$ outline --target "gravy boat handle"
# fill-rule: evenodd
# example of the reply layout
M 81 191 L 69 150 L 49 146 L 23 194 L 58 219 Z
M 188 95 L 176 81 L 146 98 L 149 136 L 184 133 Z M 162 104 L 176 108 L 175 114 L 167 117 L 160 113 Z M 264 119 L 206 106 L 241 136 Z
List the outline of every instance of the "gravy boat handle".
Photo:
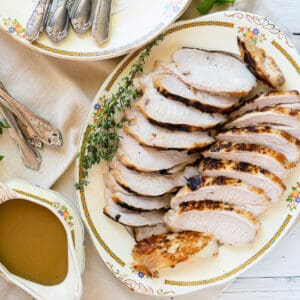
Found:
M 0 204 L 6 201 L 13 199 L 17 199 L 19 196 L 11 189 L 1 182 L 0 183 Z

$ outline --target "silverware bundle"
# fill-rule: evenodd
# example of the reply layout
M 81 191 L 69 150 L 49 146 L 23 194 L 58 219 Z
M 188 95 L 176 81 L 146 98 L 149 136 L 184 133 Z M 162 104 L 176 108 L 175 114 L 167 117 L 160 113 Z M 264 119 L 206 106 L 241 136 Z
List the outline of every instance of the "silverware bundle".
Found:
M 8 131 L 12 138 L 13 138 L 19 149 L 22 160 L 25 166 L 32 169 L 37 170 L 39 169 L 42 159 L 36 148 L 40 148 L 44 145 L 52 147 L 57 147 L 62 145 L 62 137 L 59 131 L 47 121 L 32 112 L 12 97 L 0 81 L 0 112 L 6 120 L 10 127 Z
M 36 5 L 28 21 L 26 28 L 26 35 L 27 39 L 33 42 L 38 38 L 40 33 L 45 29 L 50 39 L 55 42 L 61 40 L 67 36 L 69 28 L 69 23 L 71 23 L 76 33 L 83 33 L 92 27 L 92 37 L 100 44 L 104 43 L 108 38 L 109 34 L 110 21 L 112 0 L 39 0 Z

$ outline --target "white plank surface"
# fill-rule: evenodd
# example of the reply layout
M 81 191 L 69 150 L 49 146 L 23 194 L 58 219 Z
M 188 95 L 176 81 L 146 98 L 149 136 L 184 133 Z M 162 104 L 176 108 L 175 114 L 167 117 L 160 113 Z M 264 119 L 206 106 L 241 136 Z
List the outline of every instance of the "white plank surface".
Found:
M 261 4 L 256 4 L 259 5 L 264 5 L 269 12 L 276 18 L 273 18 L 274 22 L 279 23 L 277 24 L 282 24 L 290 30 L 291 32 L 296 33 L 300 33 L 300 20 L 299 16 L 300 10 L 300 1 L 298 0 L 266 0 L 260 1 L 262 0 L 255 0 L 259 3 L 263 3 Z
M 299 52 L 300 50 L 300 34 L 298 35 L 293 35 L 293 41 Z M 300 11 L 300 8 L 299 9 Z
M 262 299 L 266 300 L 270 299 L 275 300 L 300 300 L 300 261 L 299 256 L 300 238 L 300 225 L 298 225 L 272 252 L 256 265 L 246 272 L 225 289 L 217 299 L 218 300 L 237 300 L 241 299 L 246 300 L 255 300 Z

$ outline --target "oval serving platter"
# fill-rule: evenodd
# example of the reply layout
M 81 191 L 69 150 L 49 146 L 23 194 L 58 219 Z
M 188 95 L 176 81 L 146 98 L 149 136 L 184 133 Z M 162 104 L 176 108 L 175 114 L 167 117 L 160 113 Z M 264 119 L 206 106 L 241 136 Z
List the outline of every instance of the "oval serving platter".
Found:
M 0 0 L 0 28 L 8 33 L 18 41 L 34 50 L 53 56 L 64 59 L 81 60 L 95 60 L 106 59 L 119 56 L 138 48 L 147 43 L 157 35 L 163 31 L 178 18 L 179 18 L 192 0 L 114 0 L 112 6 L 112 12 L 110 40 L 100 47 L 90 35 L 90 30 L 83 34 L 77 34 L 70 28 L 68 36 L 60 42 L 52 42 L 44 32 L 35 43 L 31 43 L 25 39 L 25 30 L 26 24 L 38 0 Z
M 87 187 L 83 187 L 78 193 L 78 197 L 81 214 L 96 247 L 105 264 L 118 279 L 129 288 L 139 293 L 164 296 L 179 295 L 206 288 L 210 286 L 224 283 L 234 278 L 258 261 L 271 250 L 288 231 L 300 213 L 300 185 L 297 181 L 300 176 L 300 165 L 294 169 L 292 174 L 286 183 L 287 189 L 280 201 L 272 206 L 260 219 L 262 224 L 261 228 L 255 240 L 252 244 L 244 246 L 231 246 L 227 245 L 219 247 L 219 255 L 208 259 L 181 263 L 174 268 L 161 271 L 159 278 L 153 279 L 147 277 L 142 273 L 133 271 L 131 267 L 132 262 L 131 251 L 135 242 L 124 227 L 111 220 L 102 213 L 104 205 L 104 184 L 101 175 L 107 171 L 107 164 L 103 163 L 92 168 L 88 179 L 90 183 Z M 236 35 L 245 35 L 274 58 L 283 71 L 286 77 L 286 83 L 283 89 L 299 89 L 300 83 L 300 58 L 297 52 L 286 35 L 266 18 L 243 12 L 221 12 L 192 20 L 176 23 L 164 33 L 164 40 L 157 46 L 153 50 L 145 65 L 145 72 L 151 71 L 155 60 L 169 60 L 172 53 L 183 46 L 212 50 L 230 51 L 238 54 Z M 127 75 L 131 65 L 135 62 L 142 48 L 134 53 L 126 57 L 102 86 L 96 97 L 88 119 L 87 125 L 93 122 L 94 116 L 100 108 L 99 101 L 104 95 L 108 96 L 111 92 L 115 91 L 121 78 Z M 86 128 L 82 135 L 81 146 L 81 157 L 85 151 L 88 132 Z M 82 177 L 81 160 L 79 159 L 76 173 L 77 181 Z

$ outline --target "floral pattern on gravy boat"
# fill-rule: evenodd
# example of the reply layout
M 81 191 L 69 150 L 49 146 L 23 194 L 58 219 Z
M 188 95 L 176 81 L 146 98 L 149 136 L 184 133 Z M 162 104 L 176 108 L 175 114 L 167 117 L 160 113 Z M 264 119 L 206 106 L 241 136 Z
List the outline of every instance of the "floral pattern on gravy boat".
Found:
M 60 195 L 50 190 L 40 188 L 20 180 L 13 180 L 5 184 L 0 183 L 0 204 L 11 199 L 23 199 L 40 205 L 48 209 L 57 216 L 63 225 L 67 235 L 68 249 L 68 272 L 66 277 L 62 282 L 57 285 L 51 286 L 47 286 L 32 282 L 10 273 L 0 262 L 0 275 L 6 279 L 19 287 L 36 299 L 43 300 L 51 300 L 55 299 L 60 300 L 68 299 L 72 300 L 76 300 L 80 299 L 82 292 L 82 287 L 81 274 L 84 269 L 84 229 L 80 219 L 74 207 L 65 199 Z M 72 222 L 69 221 L 71 217 Z
M 160 272 L 159 278 L 152 279 L 131 269 L 132 261 L 131 250 L 135 243 L 133 239 L 122 225 L 116 223 L 102 214 L 105 203 L 103 194 L 104 186 L 102 175 L 107 172 L 107 165 L 103 163 L 90 169 L 88 181 L 91 183 L 86 187 L 82 187 L 78 193 L 78 200 L 82 218 L 99 254 L 108 268 L 122 283 L 135 292 L 149 295 L 164 296 L 173 296 L 185 294 L 227 282 L 233 279 L 253 265 L 266 255 L 286 234 L 300 214 L 300 185 L 298 184 L 300 176 L 300 163 L 293 171 L 290 177 L 285 182 L 287 189 L 279 202 L 274 204 L 261 218 L 262 227 L 253 243 L 245 246 L 236 246 L 224 245 L 219 248 L 219 256 L 207 259 L 181 263 L 174 267 Z M 295 48 L 285 33 L 265 17 L 238 11 L 226 11 L 187 21 L 176 23 L 164 33 L 164 40 L 153 49 L 145 65 L 145 72 L 152 71 L 155 60 L 169 60 L 173 52 L 182 47 L 192 47 L 210 50 L 228 51 L 239 54 L 236 39 L 238 34 L 246 34 L 276 60 L 286 76 L 286 82 L 284 89 L 299 89 L 300 83 L 300 58 Z M 102 85 L 94 100 L 86 125 L 94 122 L 94 117 L 101 109 L 101 100 L 104 96 L 109 97 L 111 92 L 115 92 L 121 79 L 128 74 L 130 68 L 135 62 L 140 51 L 136 51 L 124 59 Z M 84 153 L 87 140 L 88 126 L 82 134 L 80 153 Z M 77 182 L 82 176 L 81 159 L 79 159 L 76 172 Z

